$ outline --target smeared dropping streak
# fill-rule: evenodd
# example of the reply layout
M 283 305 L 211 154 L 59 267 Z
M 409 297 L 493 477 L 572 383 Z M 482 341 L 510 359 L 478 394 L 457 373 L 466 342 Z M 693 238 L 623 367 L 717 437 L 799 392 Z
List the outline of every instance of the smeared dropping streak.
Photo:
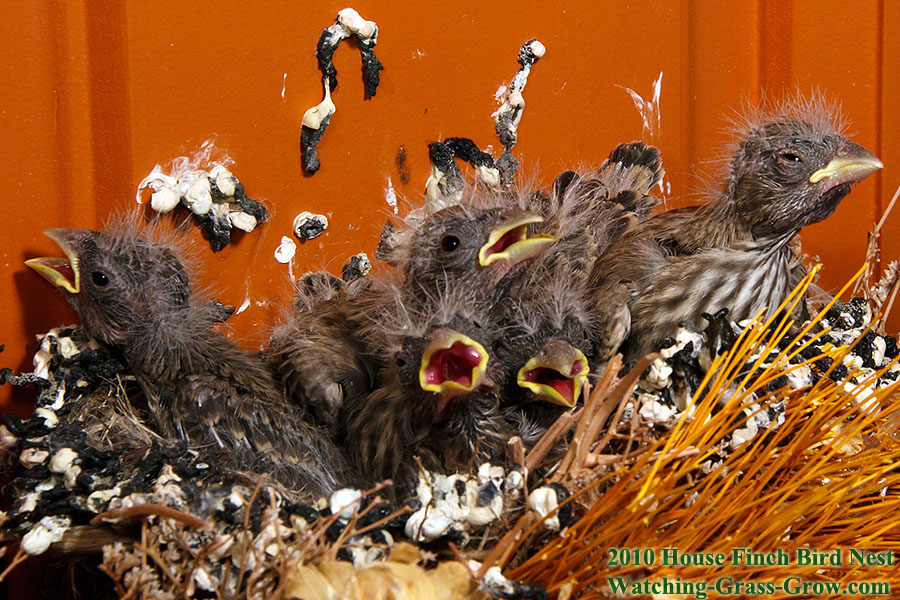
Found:
M 337 71 L 333 63 L 333 55 L 341 41 L 352 36 L 357 38 L 363 64 L 363 74 L 366 100 L 375 95 L 383 66 L 374 53 L 374 47 L 377 42 L 378 28 L 376 22 L 364 20 L 353 8 L 345 8 L 338 13 L 334 24 L 324 29 L 317 43 L 316 54 L 324 88 L 324 98 L 321 103 L 307 110 L 302 118 L 301 135 L 301 146 L 304 170 L 308 173 L 315 173 L 320 167 L 316 149 L 336 109 L 329 95 L 337 88 Z

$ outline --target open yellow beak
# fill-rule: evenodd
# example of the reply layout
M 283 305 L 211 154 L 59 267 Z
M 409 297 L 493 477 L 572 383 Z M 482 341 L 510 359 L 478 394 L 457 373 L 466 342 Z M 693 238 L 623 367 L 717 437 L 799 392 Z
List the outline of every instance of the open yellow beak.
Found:
M 425 391 L 439 394 L 445 399 L 467 394 L 489 382 L 486 371 L 489 354 L 480 343 L 460 333 L 447 328 L 440 328 L 432 334 L 422 356 L 419 377 L 420 387 Z
M 562 340 L 554 339 L 549 341 L 539 353 L 530 359 L 517 373 L 517 385 L 531 391 L 539 399 L 570 408 L 576 404 L 586 381 L 589 370 L 588 361 L 583 353 Z
M 48 229 L 43 233 L 55 242 L 65 254 L 65 258 L 61 257 L 40 257 L 27 260 L 25 264 L 34 270 L 52 284 L 72 294 L 80 293 L 80 278 L 79 261 L 74 249 L 75 243 L 83 230 L 57 229 Z
M 487 266 L 498 261 L 505 260 L 512 264 L 537 256 L 557 240 L 554 236 L 547 234 L 538 234 L 531 237 L 527 236 L 527 225 L 535 223 L 540 223 L 544 221 L 542 217 L 536 214 L 524 211 L 516 211 L 515 217 L 492 230 L 487 241 L 479 250 L 478 260 L 481 266 Z
M 883 163 L 866 149 L 856 144 L 852 144 L 850 151 L 847 155 L 832 159 L 825 168 L 816 171 L 809 177 L 809 182 L 814 184 L 827 178 L 833 181 L 835 186 L 842 183 L 859 181 L 867 176 L 883 167 Z

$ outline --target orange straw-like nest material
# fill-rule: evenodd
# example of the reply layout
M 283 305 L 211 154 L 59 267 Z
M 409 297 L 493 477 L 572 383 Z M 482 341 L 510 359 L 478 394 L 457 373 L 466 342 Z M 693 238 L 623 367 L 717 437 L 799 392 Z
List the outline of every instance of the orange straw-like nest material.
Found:
M 751 404 L 748 395 L 798 366 L 786 362 L 808 344 L 799 340 L 813 329 L 814 321 L 750 385 L 748 372 L 753 372 L 787 334 L 792 324 L 787 317 L 773 318 L 747 328 L 732 349 L 714 362 L 691 404 L 672 431 L 631 455 L 637 458 L 593 481 L 574 495 L 572 502 L 588 496 L 596 500 L 577 523 L 539 549 L 530 548 L 529 557 L 504 572 L 508 578 L 540 583 L 563 599 L 590 591 L 603 596 L 612 595 L 609 577 L 707 583 L 706 593 L 714 597 L 713 583 L 726 576 L 734 581 L 781 584 L 789 577 L 788 589 L 764 597 L 795 597 L 796 582 L 881 582 L 900 596 L 900 568 L 888 565 L 848 565 L 849 547 L 871 552 L 900 549 L 900 472 L 894 467 L 900 457 L 897 429 L 900 407 L 895 402 L 897 384 L 876 390 L 862 409 L 850 393 L 824 376 L 810 390 L 790 397 L 782 425 L 738 447 L 708 473 L 701 467 L 715 452 L 722 439 L 748 418 L 742 410 Z M 665 547 L 681 553 L 725 553 L 724 566 L 662 566 Z M 731 562 L 734 548 L 765 552 L 783 549 L 789 558 L 789 565 L 748 566 L 745 560 Z M 798 565 L 797 549 L 842 550 L 843 566 Z M 813 271 L 785 302 L 779 314 L 788 314 L 804 294 L 814 275 Z M 808 364 L 829 355 L 837 366 L 852 347 L 839 347 L 801 364 Z M 630 565 L 612 566 L 610 559 L 623 553 L 612 549 L 630 549 Z M 537 523 L 517 541 L 515 555 L 537 530 Z M 861 390 L 893 366 L 897 359 L 857 386 Z M 603 403 L 602 385 L 597 388 L 585 408 Z M 742 390 L 721 407 L 722 394 L 735 389 Z M 578 476 L 570 470 L 562 482 Z M 656 598 L 676 597 L 659 593 Z

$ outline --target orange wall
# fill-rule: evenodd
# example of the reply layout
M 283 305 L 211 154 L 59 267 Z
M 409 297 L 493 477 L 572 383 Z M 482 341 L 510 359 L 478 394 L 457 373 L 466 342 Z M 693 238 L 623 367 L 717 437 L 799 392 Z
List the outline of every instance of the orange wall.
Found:
M 881 156 L 887 168 L 858 186 L 830 220 L 804 233 L 805 248 L 825 261 L 824 286 L 841 284 L 863 261 L 866 235 L 900 181 L 900 135 L 900 75 L 894 66 L 900 58 L 900 4 L 881 1 L 841 2 L 836 0 L 644 1 L 575 3 L 458 1 L 409 4 L 364 0 L 351 5 L 381 28 L 376 53 L 385 66 L 376 98 L 364 102 L 357 51 L 343 44 L 335 56 L 341 82 L 333 97 L 338 109 L 319 149 L 323 168 L 310 178 L 300 170 L 299 121 L 305 109 L 321 101 L 321 86 L 313 52 L 319 33 L 346 4 L 221 0 L 214 2 L 7 2 L 4 36 L 0 36 L 0 192 L 4 209 L 0 264 L 0 365 L 28 370 L 36 333 L 76 319 L 62 299 L 22 263 L 25 258 L 57 251 L 40 233 L 45 227 L 99 227 L 110 212 L 134 207 L 134 188 L 156 163 L 193 152 L 208 138 L 235 160 L 234 170 L 251 196 L 268 200 L 274 219 L 216 255 L 196 236 L 207 265 L 203 283 L 215 285 L 221 300 L 238 306 L 249 295 L 253 306 L 230 321 L 234 335 L 252 347 L 259 344 L 290 295 L 286 269 L 272 255 L 296 214 L 304 210 L 327 213 L 331 223 L 326 234 L 299 247 L 293 272 L 325 267 L 336 272 L 353 253 L 372 252 L 389 209 L 384 197 L 388 177 L 409 203 L 417 203 L 428 173 L 427 142 L 459 134 L 499 148 L 491 123 L 495 90 L 514 75 L 518 46 L 534 36 L 547 46 L 547 55 L 535 66 L 524 94 L 527 102 L 516 153 L 527 171 L 547 181 L 562 168 L 599 162 L 617 142 L 642 137 L 641 119 L 622 85 L 649 97 L 653 80 L 662 72 L 661 132 L 649 140 L 661 146 L 671 188 L 669 207 L 690 201 L 696 177 L 725 141 L 725 116 L 744 99 L 757 100 L 762 87 L 777 97 L 783 90 L 820 88 L 841 99 L 858 141 Z M 900 257 L 899 213 L 889 223 L 883 239 L 885 257 Z M 394 158 L 403 144 L 412 176 L 407 186 L 400 182 Z M 16 395 L 12 408 L 26 412 L 29 394 Z M 10 405 L 9 386 L 0 387 L 0 404 Z

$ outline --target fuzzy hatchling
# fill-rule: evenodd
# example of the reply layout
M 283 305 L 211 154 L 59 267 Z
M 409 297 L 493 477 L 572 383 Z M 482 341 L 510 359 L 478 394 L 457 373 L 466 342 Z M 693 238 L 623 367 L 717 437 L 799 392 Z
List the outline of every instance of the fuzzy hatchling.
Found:
M 406 336 L 403 319 L 386 319 L 397 324 L 399 331 L 387 332 L 373 321 L 385 320 L 384 311 L 388 305 L 405 314 L 428 313 L 449 290 L 464 285 L 471 293 L 462 302 L 487 303 L 509 270 L 546 249 L 555 240 L 549 235 L 527 235 L 528 227 L 543 220 L 540 216 L 515 208 L 505 207 L 498 195 L 482 198 L 483 206 L 450 206 L 418 221 L 391 243 L 390 260 L 402 274 L 397 285 L 380 280 L 360 280 L 347 285 L 324 272 L 307 274 L 298 281 L 296 300 L 285 322 L 276 328 L 267 345 L 266 353 L 291 399 L 310 413 L 317 422 L 336 432 L 343 404 L 361 403 L 379 385 L 374 377 L 380 366 L 387 334 Z
M 657 200 L 649 193 L 664 174 L 658 149 L 640 142 L 620 143 L 599 168 L 582 176 L 569 171 L 556 178 L 553 195 L 546 199 L 547 221 L 542 227 L 557 238 L 557 242 L 535 259 L 534 263 L 511 284 L 508 296 L 498 307 L 496 320 L 505 326 L 506 332 L 499 340 L 496 350 L 497 357 L 509 365 L 513 380 L 506 387 L 511 399 L 522 401 L 536 398 L 567 407 L 575 406 L 593 363 L 595 341 L 587 280 L 593 261 L 627 230 L 646 218 Z
M 627 359 L 634 360 L 652 350 L 660 341 L 673 334 L 681 322 L 699 323 L 701 313 L 729 309 L 729 318 L 737 321 L 752 316 L 765 307 L 774 311 L 805 272 L 788 243 L 804 227 L 829 217 L 854 184 L 883 166 L 873 154 L 842 136 L 832 108 L 818 96 L 809 101 L 797 101 L 774 109 L 745 127 L 722 188 L 710 203 L 664 212 L 635 227 L 595 262 L 591 277 L 594 309 L 607 358 L 625 341 L 623 349 Z
M 273 473 L 281 482 L 314 497 L 327 493 L 338 484 L 343 472 L 336 449 L 319 432 L 303 423 L 298 412 L 283 404 L 277 384 L 263 362 L 211 328 L 222 316 L 213 303 L 195 299 L 187 272 L 167 241 L 149 241 L 136 227 L 123 225 L 104 233 L 85 229 L 51 229 L 44 232 L 62 248 L 66 258 L 34 258 L 25 263 L 55 285 L 75 309 L 87 334 L 121 352 L 138 381 L 160 434 L 172 438 L 184 438 L 202 450 L 221 453 L 237 470 Z

